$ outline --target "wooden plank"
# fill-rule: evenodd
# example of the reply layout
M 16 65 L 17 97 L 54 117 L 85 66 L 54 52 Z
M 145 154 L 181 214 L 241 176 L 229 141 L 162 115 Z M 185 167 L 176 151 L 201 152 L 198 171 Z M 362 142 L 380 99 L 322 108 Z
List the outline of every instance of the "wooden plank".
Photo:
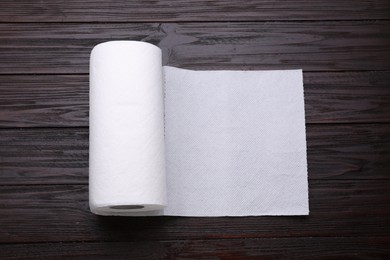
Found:
M 64 243 L 26 244 L 12 244 L 0 245 L 0 255 L 3 260 L 10 259 L 24 259 L 33 256 L 39 258 L 52 258 L 91 259 L 157 259 L 201 259 L 205 258 L 230 259 L 244 259 L 271 258 L 300 258 L 305 257 L 316 258 L 341 257 L 365 259 L 370 258 L 387 258 L 390 254 L 390 236 L 382 237 L 314 237 L 292 238 L 270 238 L 246 239 L 200 240 L 166 241 L 118 242 Z
M 0 184 L 51 184 L 74 183 L 88 183 L 88 129 L 59 129 L 38 129 L 30 131 L 25 129 L 0 130 Z
M 88 75 L 0 75 L 0 128 L 15 127 L 63 127 L 88 126 L 89 95 L 88 82 Z M 367 123 L 390 122 L 390 72 L 360 72 L 304 73 L 306 123 L 352 123 L 362 122 Z
M 231 21 L 288 20 L 327 20 L 332 19 L 339 20 L 362 19 L 389 19 L 390 8 L 387 0 L 357 0 L 352 3 L 346 0 L 329 0 L 325 2 L 320 0 L 304 1 L 297 0 L 293 1 L 274 0 L 266 1 L 245 1 L 223 0 L 219 1 L 203 0 L 186 1 L 182 0 L 176 1 L 169 0 L 149 1 L 135 1 L 117 0 L 108 2 L 103 0 L 70 0 L 66 1 L 54 0 L 31 1 L 25 0 L 14 1 L 10 0 L 2 0 L 0 4 L 0 22 L 16 21 L 20 22 L 120 22 L 161 21 Z
M 331 123 L 386 122 L 390 122 L 390 72 L 347 72 L 341 73 L 337 72 L 327 73 L 314 73 L 304 72 L 305 105 L 306 123 Z
M 0 75 L 0 128 L 7 127 L 59 127 L 88 126 L 89 102 L 89 82 L 88 75 Z
M 88 180 L 88 129 L 71 128 L 67 129 L 12 129 L 0 131 L 0 185 L 49 184 L 86 184 Z M 390 124 L 356 124 L 352 125 L 307 125 L 309 180 L 327 179 L 390 179 L 389 171 L 390 167 Z
M 389 179 L 390 175 L 390 125 L 386 124 L 370 125 L 350 125 L 316 125 L 312 126 L 310 125 L 306 127 L 307 134 L 308 158 L 307 156 L 309 179 Z
M 141 40 L 156 44 L 163 49 L 163 63 L 184 68 L 205 69 L 291 69 L 302 68 L 306 71 L 323 71 L 390 70 L 390 21 L 350 21 L 346 22 L 272 22 L 262 23 L 228 23 L 136 24 L 7 24 L 0 24 L 0 74 L 71 74 L 88 73 L 89 54 L 94 45 L 109 40 Z
M 339 237 L 360 236 L 364 237 L 377 236 L 388 236 L 390 229 L 389 221 L 390 215 L 390 198 L 388 194 L 389 180 L 364 181 L 350 180 L 342 181 L 310 181 L 310 215 L 301 217 L 254 217 L 222 218 L 144 217 L 139 218 L 123 217 L 98 217 L 89 212 L 88 205 L 88 187 L 84 185 L 64 185 L 0 186 L 0 234 L 0 243 L 14 243 L 76 241 L 136 241 L 190 239 L 247 238 L 290 237 L 324 237 L 335 236 Z

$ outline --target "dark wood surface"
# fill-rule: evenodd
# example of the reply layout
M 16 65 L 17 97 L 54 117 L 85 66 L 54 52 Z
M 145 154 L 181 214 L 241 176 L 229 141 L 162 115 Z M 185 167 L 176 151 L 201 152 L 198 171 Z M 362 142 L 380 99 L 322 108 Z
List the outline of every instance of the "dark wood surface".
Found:
M 228 21 L 291 20 L 340 20 L 363 19 L 388 19 L 390 8 L 387 0 L 356 0 L 352 3 L 348 0 L 313 0 L 309 1 L 297 0 L 286 1 L 282 0 L 245 1 L 227 0 L 214 1 L 210 0 L 194 0 L 190 1 L 182 0 L 136 0 L 132 1 L 124 0 L 114 0 L 110 1 L 102 0 L 70 0 L 66 1 L 58 0 L 42 0 L 38 1 L 22 0 L 1 0 L 0 5 L 0 22 L 12 21 L 23 22 L 127 22 L 154 21 Z
M 251 22 L 159 23 L 36 23 L 0 23 L 0 52 L 0 74 L 88 74 L 89 55 L 93 46 L 101 42 L 114 39 L 121 40 L 140 40 L 154 43 L 163 49 L 163 64 L 195 69 L 290 69 L 301 68 L 307 71 L 365 71 L 390 70 L 390 21 L 368 21 L 343 21 L 277 22 Z
M 322 257 L 337 258 L 390 258 L 390 2 L 383 0 L 342 0 L 284 1 L 278 0 L 240 1 L 226 0 L 167 1 L 88 0 L 52 1 L 0 0 L 0 259 L 59 258 L 92 259 L 218 258 L 237 259 Z M 310 215 L 303 217 L 253 217 L 233 218 L 148 217 L 144 218 L 98 217 L 90 213 L 88 207 L 88 74 L 89 52 L 96 43 L 112 40 L 144 40 L 163 48 L 164 64 L 193 69 L 271 69 L 304 68 L 304 77 L 308 151 Z

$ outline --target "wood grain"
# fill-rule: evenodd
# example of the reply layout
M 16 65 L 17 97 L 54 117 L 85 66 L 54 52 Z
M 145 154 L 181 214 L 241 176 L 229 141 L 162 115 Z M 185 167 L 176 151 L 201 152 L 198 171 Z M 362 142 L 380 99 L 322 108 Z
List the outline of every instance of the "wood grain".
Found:
M 53 127 L 88 126 L 89 100 L 89 82 L 88 75 L 0 75 L 0 128 L 9 127 Z
M 385 258 L 390 255 L 390 250 L 387 246 L 390 242 L 390 237 L 385 236 L 381 237 L 312 237 L 240 239 L 222 239 L 167 241 L 115 242 L 52 243 L 38 244 L 16 244 L 0 245 L 0 256 L 5 260 L 30 258 L 32 256 L 39 258 L 52 258 L 91 259 L 101 258 L 130 259 L 186 259 L 190 258 L 203 259 L 242 259 L 275 258 L 300 258 L 304 257 L 311 258 L 357 258 L 361 259 L 372 258 Z
M 334 258 L 390 258 L 390 252 L 390 61 L 390 4 L 388 0 L 314 0 L 310 1 L 256 0 L 245 1 L 227 0 L 144 0 L 82 0 L 39 0 L 1 0 L 0 5 L 0 259 L 62 258 L 83 259 L 185 259 Z M 212 218 L 155 217 L 136 218 L 116 217 L 99 217 L 90 213 L 88 207 L 88 78 L 89 54 L 94 45 L 108 40 L 140 40 L 156 44 L 163 50 L 163 64 L 198 70 L 217 69 L 304 69 L 305 105 L 307 128 L 310 215 L 305 217 L 274 217 Z
M 347 0 L 333 0 L 323 1 L 319 0 L 305 1 L 296 0 L 292 1 L 275 0 L 261 1 L 245 1 L 223 0 L 216 1 L 202 0 L 186 1 L 182 0 L 174 1 L 170 0 L 146 1 L 137 0 L 137 1 L 116 0 L 108 2 L 103 0 L 69 0 L 65 2 L 58 0 L 44 0 L 38 1 L 20 0 L 16 1 L 4 0 L 0 2 L 0 22 L 71 22 L 119 22 L 164 21 L 232 21 L 287 20 L 322 20 L 379 19 L 389 19 L 390 8 L 387 0 L 357 0 L 352 3 Z
M 356 123 L 361 122 L 368 123 L 389 122 L 390 118 L 390 72 L 346 72 L 316 73 L 304 72 L 305 109 L 306 119 L 306 123 Z
M 86 184 L 88 180 L 88 129 L 68 128 L 69 129 L 60 128 L 56 129 L 12 129 L 0 131 L 0 185 L 48 184 Z M 352 125 L 307 125 L 309 179 L 313 180 L 348 179 L 390 179 L 389 171 L 390 165 L 390 124 L 356 124 Z
M 88 75 L 0 75 L 0 128 L 17 127 L 71 127 L 88 126 L 89 98 Z M 371 123 L 390 122 L 390 72 L 346 72 L 316 73 L 304 72 L 306 119 L 306 123 L 337 123 L 360 122 Z
M 302 68 L 306 71 L 355 71 L 390 70 L 390 21 L 349 21 L 347 22 L 304 22 L 232 23 L 207 23 L 121 24 L 0 24 L 0 74 L 73 74 L 88 73 L 89 54 L 94 45 L 109 40 L 140 40 L 154 43 L 163 49 L 163 63 L 184 68 L 203 69 L 288 69 Z
M 0 186 L 0 234 L 0 243 L 56 242 L 65 241 L 142 241 L 155 240 L 159 241 L 172 240 L 232 238 L 305 237 L 311 237 L 388 236 L 390 229 L 388 223 L 390 216 L 390 198 L 388 194 L 389 180 L 366 180 L 362 181 L 352 180 L 334 181 L 310 181 L 309 189 L 310 201 L 310 215 L 302 217 L 272 217 L 204 218 L 178 217 L 99 217 L 89 212 L 88 205 L 88 187 L 84 185 L 44 185 L 22 186 Z

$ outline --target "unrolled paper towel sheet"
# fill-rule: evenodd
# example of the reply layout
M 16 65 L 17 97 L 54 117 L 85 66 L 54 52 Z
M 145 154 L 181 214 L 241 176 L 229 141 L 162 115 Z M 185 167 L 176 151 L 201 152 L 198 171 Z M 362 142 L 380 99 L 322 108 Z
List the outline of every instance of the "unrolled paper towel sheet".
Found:
M 161 65 L 161 52 L 159 48 L 147 43 L 127 41 L 117 41 L 100 44 L 91 53 L 90 90 L 90 208 L 93 213 L 103 215 L 144 216 L 158 215 L 195 216 L 305 215 L 309 213 L 303 87 L 302 70 L 256 71 L 192 71 Z

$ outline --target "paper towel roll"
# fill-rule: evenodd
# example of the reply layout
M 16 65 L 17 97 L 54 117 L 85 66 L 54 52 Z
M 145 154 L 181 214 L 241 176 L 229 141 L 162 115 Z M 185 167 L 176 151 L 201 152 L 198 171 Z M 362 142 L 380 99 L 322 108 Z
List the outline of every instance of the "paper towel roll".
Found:
M 161 58 L 161 51 L 158 47 L 144 42 L 124 41 L 115 41 L 98 44 L 91 53 L 90 68 L 90 166 L 89 184 L 90 208 L 93 213 L 103 215 L 124 215 L 128 212 L 159 210 L 166 206 L 166 186 L 164 144 L 164 131 L 163 84 Z
M 195 71 L 162 66 L 161 49 L 148 43 L 127 41 L 114 41 L 97 45 L 91 53 L 90 70 L 90 208 L 93 213 L 101 215 L 138 216 L 166 215 L 179 216 L 194 216 L 307 215 L 309 211 L 306 151 L 302 70 L 251 71 Z

